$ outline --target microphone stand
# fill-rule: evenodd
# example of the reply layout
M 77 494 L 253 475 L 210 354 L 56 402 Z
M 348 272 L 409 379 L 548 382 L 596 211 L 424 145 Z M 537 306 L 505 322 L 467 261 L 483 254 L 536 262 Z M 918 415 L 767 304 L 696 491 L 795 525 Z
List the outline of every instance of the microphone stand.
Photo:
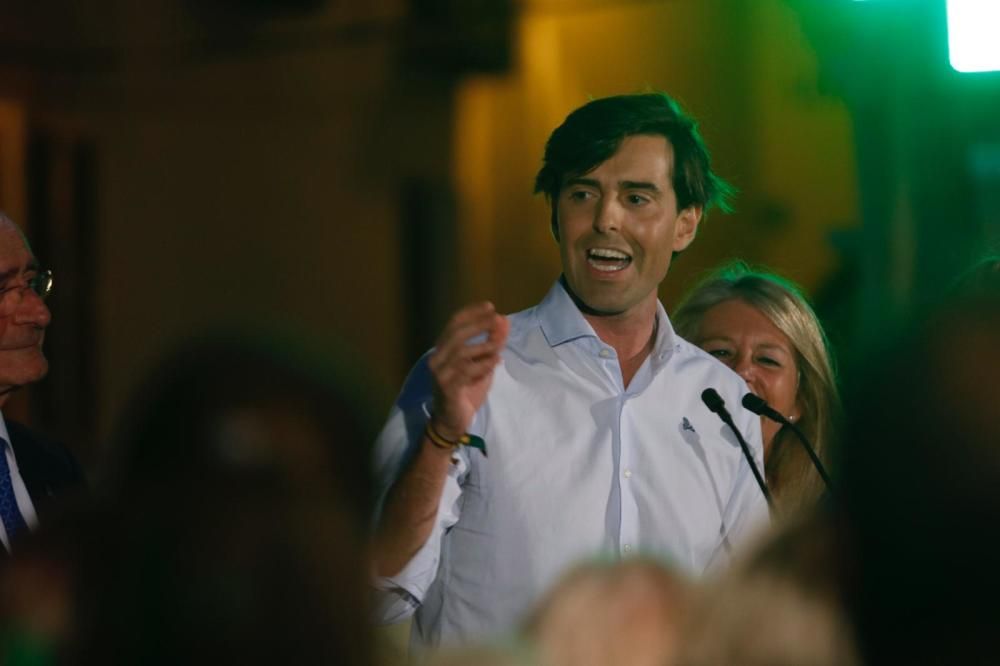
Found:
M 773 511 L 773 501 L 767 485 L 754 460 L 748 444 L 735 424 L 725 405 L 724 401 L 714 388 L 708 388 L 703 391 L 701 395 L 702 400 L 711 411 L 717 414 L 720 418 L 734 433 L 756 481 L 767 503 L 769 509 Z
M 766 401 L 752 393 L 747 393 L 742 400 L 742 405 L 750 411 L 760 416 L 764 416 L 782 425 L 790 428 L 796 436 L 812 461 L 814 467 L 824 482 L 828 491 L 832 494 L 832 483 L 828 474 L 819 458 L 803 433 L 794 423 L 772 408 Z

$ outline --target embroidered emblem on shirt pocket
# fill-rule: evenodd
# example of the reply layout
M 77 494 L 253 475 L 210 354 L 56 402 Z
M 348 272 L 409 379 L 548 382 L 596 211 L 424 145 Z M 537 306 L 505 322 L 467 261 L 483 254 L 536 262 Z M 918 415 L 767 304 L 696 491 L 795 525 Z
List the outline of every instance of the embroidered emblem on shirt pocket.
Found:
M 687 417 L 683 417 L 681 426 L 683 430 L 687 430 L 693 433 L 697 433 L 691 424 Z

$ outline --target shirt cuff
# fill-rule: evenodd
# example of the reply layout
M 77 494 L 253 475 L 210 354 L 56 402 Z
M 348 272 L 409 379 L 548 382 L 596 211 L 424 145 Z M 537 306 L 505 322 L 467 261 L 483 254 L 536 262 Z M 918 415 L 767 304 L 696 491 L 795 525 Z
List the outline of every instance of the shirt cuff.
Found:
M 383 577 L 376 577 L 372 583 L 372 609 L 375 621 L 380 624 L 393 624 L 402 622 L 411 617 L 420 606 L 420 601 L 409 591 L 402 587 L 393 578 Z

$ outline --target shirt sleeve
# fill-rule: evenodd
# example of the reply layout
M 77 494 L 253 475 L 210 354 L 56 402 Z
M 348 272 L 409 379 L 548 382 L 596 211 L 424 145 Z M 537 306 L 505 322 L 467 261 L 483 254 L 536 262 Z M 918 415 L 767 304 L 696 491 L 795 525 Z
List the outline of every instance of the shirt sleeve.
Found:
M 382 623 L 392 623 L 404 620 L 415 612 L 437 575 L 443 534 L 458 521 L 462 481 L 468 468 L 468 453 L 462 447 L 454 452 L 454 462 L 449 469 L 438 508 L 437 518 L 427 541 L 398 574 L 388 577 L 376 577 L 374 581 L 374 605 L 376 620 Z M 424 428 L 429 416 L 430 398 L 430 386 L 425 357 L 412 371 L 374 447 L 374 470 L 378 492 L 374 525 L 379 519 L 386 495 L 421 443 Z

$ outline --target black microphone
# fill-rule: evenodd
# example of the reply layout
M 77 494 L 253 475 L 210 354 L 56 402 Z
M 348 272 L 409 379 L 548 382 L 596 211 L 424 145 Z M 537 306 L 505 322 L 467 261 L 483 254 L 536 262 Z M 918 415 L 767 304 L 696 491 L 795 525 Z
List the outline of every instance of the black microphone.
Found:
M 731 416 L 727 410 L 723 399 L 714 388 L 706 388 L 701 395 L 702 400 L 709 410 L 717 414 L 720 418 L 735 434 L 744 456 L 748 463 L 756 481 L 769 507 L 773 509 L 772 499 L 766 483 L 753 458 L 749 446 L 738 429 L 735 425 Z
M 742 399 L 742 405 L 750 411 L 760 416 L 764 416 L 789 428 L 794 432 L 809 456 L 814 466 L 826 485 L 828 492 L 832 493 L 832 485 L 829 476 L 814 450 L 801 430 L 790 420 L 775 410 L 763 399 L 752 393 L 746 393 Z

